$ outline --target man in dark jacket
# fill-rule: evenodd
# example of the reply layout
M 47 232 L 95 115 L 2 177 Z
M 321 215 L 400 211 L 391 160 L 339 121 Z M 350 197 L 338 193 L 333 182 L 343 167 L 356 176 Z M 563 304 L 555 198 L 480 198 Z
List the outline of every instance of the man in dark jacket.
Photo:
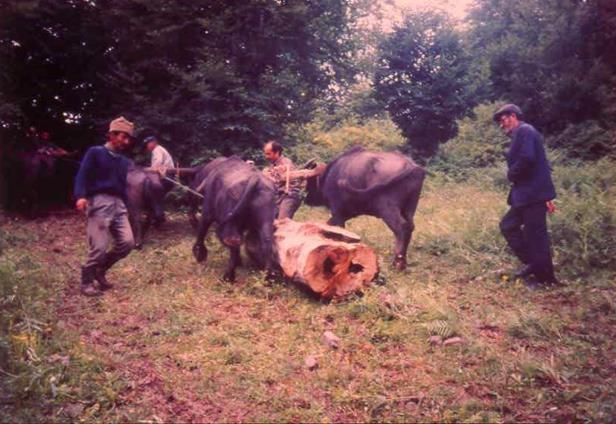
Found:
M 534 127 L 520 120 L 522 116 L 520 108 L 512 104 L 507 104 L 495 112 L 493 119 L 512 140 L 509 150 L 506 155 L 508 169 L 507 178 L 512 184 L 508 199 L 509 210 L 502 219 L 500 228 L 511 249 L 525 266 L 516 273 L 516 277 L 525 278 L 526 284 L 531 289 L 544 285 L 557 284 L 554 273 L 546 221 L 546 212 L 553 210 L 552 200 L 556 197 L 555 189 L 551 178 L 551 168 L 546 156 L 541 135 Z
M 105 273 L 113 264 L 128 254 L 134 246 L 134 240 L 128 217 L 126 205 L 126 189 L 129 160 L 120 154 L 130 143 L 134 128 L 133 124 L 121 116 L 111 122 L 105 145 L 92 147 L 86 152 L 75 181 L 76 208 L 80 211 L 85 211 L 87 216 L 87 231 L 89 250 L 86 262 L 82 267 L 81 284 L 81 294 L 88 296 L 95 296 L 102 293 L 93 285 L 94 279 L 98 282 L 100 289 L 105 290 L 114 287 L 106 280 Z M 113 247 L 109 252 L 108 249 L 113 239 Z

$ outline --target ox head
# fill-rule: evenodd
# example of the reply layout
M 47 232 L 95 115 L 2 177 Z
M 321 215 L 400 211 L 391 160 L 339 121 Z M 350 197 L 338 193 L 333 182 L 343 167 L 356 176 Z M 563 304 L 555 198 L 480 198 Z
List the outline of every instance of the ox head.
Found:
M 310 175 L 306 179 L 306 187 L 307 195 L 305 199 L 305 203 L 310 206 L 326 206 L 326 202 L 322 192 L 323 179 L 323 175 L 326 168 L 326 164 L 318 164 L 313 170 L 312 168 Z

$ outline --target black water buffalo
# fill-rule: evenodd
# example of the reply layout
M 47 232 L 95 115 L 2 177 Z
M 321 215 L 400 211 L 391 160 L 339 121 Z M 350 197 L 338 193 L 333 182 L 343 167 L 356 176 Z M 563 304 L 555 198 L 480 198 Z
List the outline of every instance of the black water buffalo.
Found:
M 228 159 L 224 157 L 220 157 L 201 165 L 196 166 L 190 174 L 191 180 L 189 184 L 189 188 L 194 191 L 199 192 L 203 191 L 203 185 L 206 178 L 212 170 L 216 168 L 221 163 Z M 193 228 L 197 228 L 199 221 L 197 217 L 197 212 L 203 200 L 197 196 L 192 192 L 188 191 L 184 196 L 185 202 L 188 206 L 189 210 L 188 212 L 189 220 Z
M 330 224 L 344 227 L 346 221 L 360 215 L 368 215 L 382 218 L 394 234 L 396 239 L 394 250 L 395 257 L 393 262 L 397 269 L 401 270 L 405 268 L 407 251 L 414 228 L 414 216 L 418 203 L 425 174 L 424 169 L 402 154 L 393 152 L 372 152 L 356 147 L 340 155 L 326 166 L 322 165 L 317 176 L 308 179 L 306 204 L 314 206 L 327 206 L 331 212 Z
M 230 249 L 230 260 L 224 275 L 225 280 L 234 281 L 236 267 L 241 263 L 240 250 L 244 237 L 258 240 L 260 255 L 268 272 L 272 272 L 272 258 L 273 224 L 275 217 L 275 189 L 273 183 L 253 166 L 248 164 L 238 157 L 218 158 L 204 167 L 205 179 L 199 184 L 204 197 L 202 204 L 202 212 L 193 251 L 195 257 L 198 262 L 206 261 L 207 251 L 203 241 L 212 222 L 217 224 L 217 234 L 221 242 Z
M 169 188 L 164 185 L 159 174 L 155 172 L 149 172 L 140 167 L 133 165 L 129 170 L 127 176 L 127 206 L 129 217 L 135 240 L 135 244 L 136 248 L 140 248 L 143 244 L 143 238 L 153 220 L 161 219 L 162 209 L 162 202 Z M 146 212 L 146 220 L 142 222 L 142 214 Z

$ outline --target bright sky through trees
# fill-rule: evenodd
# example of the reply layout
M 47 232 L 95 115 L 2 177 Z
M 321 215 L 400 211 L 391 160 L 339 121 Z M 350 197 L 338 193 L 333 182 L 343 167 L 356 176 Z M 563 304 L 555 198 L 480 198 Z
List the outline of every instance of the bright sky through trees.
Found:
M 431 7 L 438 8 L 442 8 L 455 18 L 462 18 L 467 14 L 467 9 L 471 4 L 473 0 L 393 0 L 394 4 L 401 9 L 409 9 Z
M 384 18 L 382 23 L 385 30 L 389 30 L 392 25 L 401 21 L 405 13 L 413 10 L 436 9 L 442 9 L 455 19 L 463 19 L 468 12 L 468 8 L 472 5 L 473 0 L 382 0 Z

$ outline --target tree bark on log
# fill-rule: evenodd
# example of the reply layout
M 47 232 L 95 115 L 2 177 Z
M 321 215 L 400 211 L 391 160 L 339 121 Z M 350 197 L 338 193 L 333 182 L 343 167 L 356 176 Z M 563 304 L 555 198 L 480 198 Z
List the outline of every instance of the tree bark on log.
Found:
M 370 284 L 378 273 L 378 263 L 376 254 L 367 246 L 360 242 L 360 237 L 353 233 L 342 228 L 314 222 L 298 222 L 286 219 L 276 221 L 276 228 L 274 236 L 275 257 L 285 275 L 297 282 L 305 285 L 322 297 L 327 299 L 343 297 Z

